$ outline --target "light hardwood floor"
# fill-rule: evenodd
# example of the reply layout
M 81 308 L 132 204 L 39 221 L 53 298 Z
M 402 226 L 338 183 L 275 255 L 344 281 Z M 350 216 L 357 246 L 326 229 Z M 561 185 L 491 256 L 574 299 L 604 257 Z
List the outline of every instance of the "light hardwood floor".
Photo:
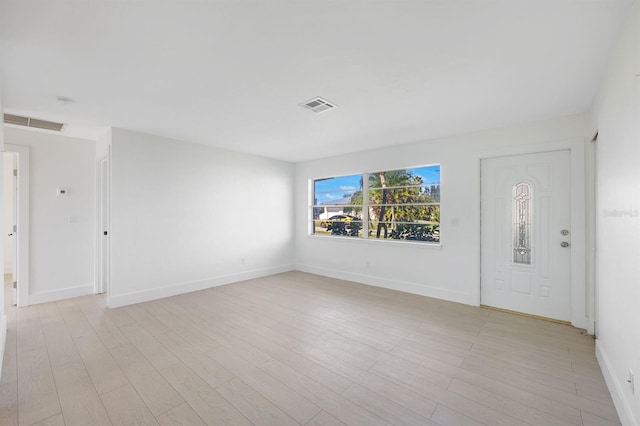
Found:
M 0 387 L 0 425 L 222 425 L 226 424 L 253 425 L 574 425 L 605 426 L 620 423 L 594 356 L 594 340 L 582 331 L 571 327 L 298 272 L 291 272 L 117 309 L 105 309 L 106 296 L 96 295 L 18 309 L 8 308 L 9 331 Z

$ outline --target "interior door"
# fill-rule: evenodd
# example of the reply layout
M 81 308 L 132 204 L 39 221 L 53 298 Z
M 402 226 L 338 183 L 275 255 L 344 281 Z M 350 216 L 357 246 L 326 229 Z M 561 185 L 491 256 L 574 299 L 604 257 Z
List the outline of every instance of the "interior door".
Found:
M 570 150 L 548 152 L 484 159 L 481 164 L 481 304 L 485 305 L 563 321 L 571 321 L 571 223 Z
M 16 305 L 17 299 L 17 283 L 18 279 L 17 256 L 17 244 L 18 240 L 17 231 L 17 178 L 16 174 L 17 168 L 17 161 L 16 154 L 12 152 L 2 152 L 2 159 L 4 167 L 3 186 L 5 191 L 3 198 L 5 203 L 3 207 L 5 212 L 4 225 L 5 234 L 4 239 L 4 258 L 5 274 L 9 275 L 11 290 L 10 296 L 12 300 L 13 305 Z
M 16 154 L 11 154 L 12 156 L 13 165 L 11 189 L 12 205 L 11 211 L 13 227 L 12 228 L 11 244 L 12 258 L 12 284 L 13 288 L 12 292 L 13 298 L 13 305 L 17 305 L 18 279 L 18 252 L 17 248 L 18 238 L 18 216 L 17 214 L 18 200 L 17 196 L 18 192 L 17 161 Z

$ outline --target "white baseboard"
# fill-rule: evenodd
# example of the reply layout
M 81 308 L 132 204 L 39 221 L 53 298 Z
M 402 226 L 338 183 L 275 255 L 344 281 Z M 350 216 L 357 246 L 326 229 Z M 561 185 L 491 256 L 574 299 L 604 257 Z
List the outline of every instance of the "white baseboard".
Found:
M 364 284 L 395 290 L 449 301 L 469 305 L 474 305 L 473 295 L 468 293 L 460 292 L 430 285 L 420 283 L 406 282 L 367 275 L 348 272 L 303 264 L 296 264 L 295 268 L 299 271 L 345 280 L 352 281 Z
M 624 396 L 624 392 L 619 383 L 624 383 L 626 380 L 619 380 L 617 377 L 604 348 L 601 345 L 599 340 L 596 340 L 596 356 L 598 361 L 615 406 L 623 426 L 639 426 L 634 416 L 628 401 Z
M 120 295 L 112 295 L 108 297 L 107 304 L 110 308 L 114 308 L 168 297 L 232 283 L 262 277 L 294 270 L 293 264 L 272 267 L 242 272 L 209 279 L 177 284 L 143 291 L 128 293 Z
M 32 293 L 30 294 L 28 299 L 29 305 L 51 302 L 95 293 L 93 284 L 81 286 L 71 287 L 44 292 Z
M 2 367 L 6 344 L 7 330 L 8 324 L 6 315 L 0 315 L 0 380 L 2 376 Z

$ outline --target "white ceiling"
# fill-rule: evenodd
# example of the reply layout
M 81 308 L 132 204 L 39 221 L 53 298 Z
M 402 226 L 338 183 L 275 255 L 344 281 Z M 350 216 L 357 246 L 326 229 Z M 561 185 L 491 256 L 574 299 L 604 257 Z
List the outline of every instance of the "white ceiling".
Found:
M 69 134 L 90 134 L 109 125 L 291 161 L 298 161 L 583 112 L 589 108 L 631 0 L 538 0 L 354 1 L 350 0 L 174 1 L 0 1 L 0 31 L 3 66 L 0 82 L 5 111 L 68 123 Z M 297 105 L 318 95 L 339 106 L 319 115 Z M 72 98 L 77 103 L 65 106 L 56 101 L 57 95 Z

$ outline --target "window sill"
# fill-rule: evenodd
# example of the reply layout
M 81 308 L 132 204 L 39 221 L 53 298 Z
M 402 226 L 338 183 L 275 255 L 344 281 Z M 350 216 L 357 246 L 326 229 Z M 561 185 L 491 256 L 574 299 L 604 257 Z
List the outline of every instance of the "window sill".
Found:
M 351 237 L 338 236 L 320 235 L 308 234 L 306 238 L 313 240 L 334 240 L 344 242 L 346 241 L 363 244 L 374 244 L 383 245 L 391 247 L 402 247 L 433 250 L 442 250 L 443 247 L 441 243 L 421 242 L 417 242 L 398 240 L 382 240 L 378 239 Z

